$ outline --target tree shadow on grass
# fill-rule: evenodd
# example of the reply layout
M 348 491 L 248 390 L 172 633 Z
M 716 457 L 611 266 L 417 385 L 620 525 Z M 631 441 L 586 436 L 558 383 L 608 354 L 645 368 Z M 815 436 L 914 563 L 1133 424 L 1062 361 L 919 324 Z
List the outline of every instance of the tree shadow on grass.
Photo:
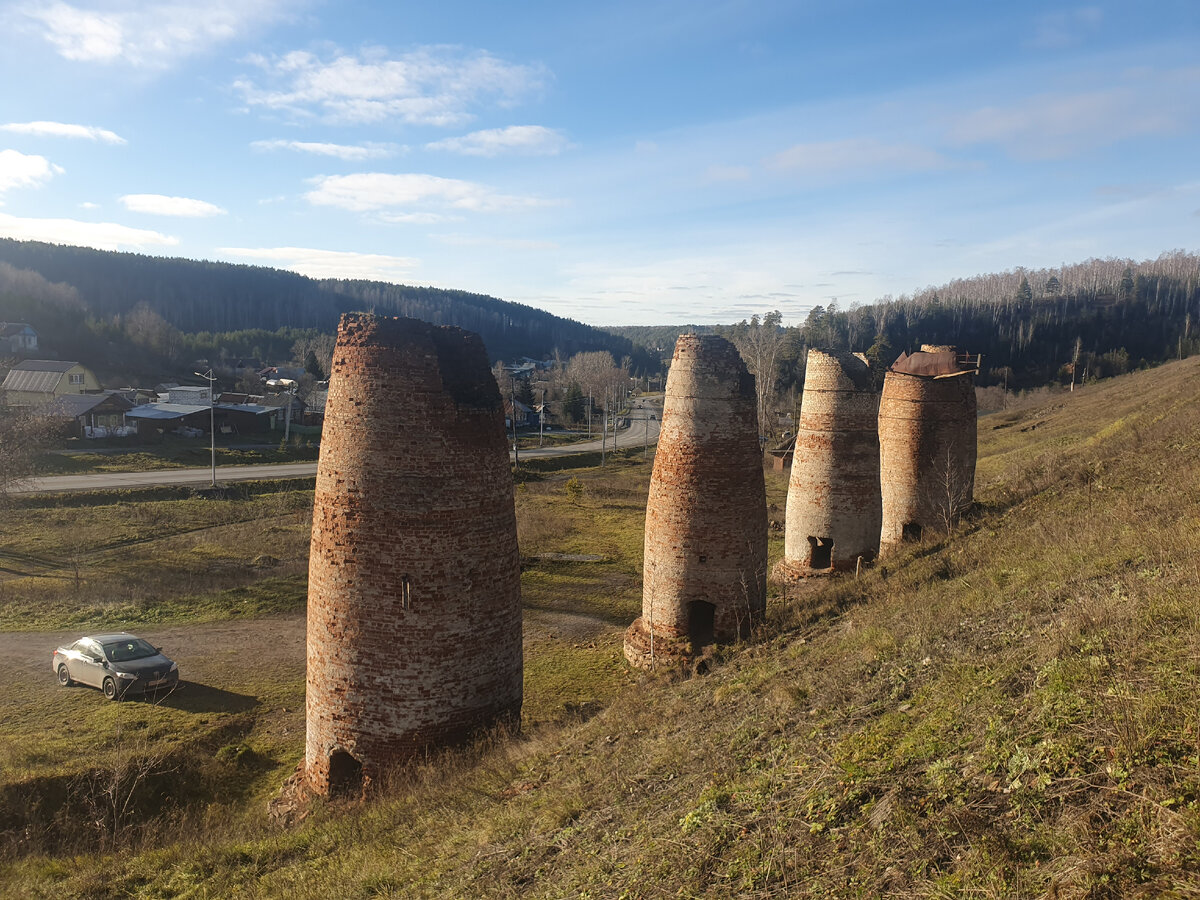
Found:
M 168 693 L 157 695 L 153 693 L 128 697 L 127 701 L 146 702 L 194 713 L 243 712 L 257 707 L 261 702 L 255 697 L 237 693 L 194 682 L 180 682 L 179 686 Z

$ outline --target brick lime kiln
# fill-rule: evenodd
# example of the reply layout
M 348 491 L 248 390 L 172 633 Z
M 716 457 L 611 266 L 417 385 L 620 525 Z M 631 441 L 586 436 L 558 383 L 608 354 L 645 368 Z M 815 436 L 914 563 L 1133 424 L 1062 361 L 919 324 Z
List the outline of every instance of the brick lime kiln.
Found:
M 679 337 L 667 381 L 659 441 L 650 485 L 645 530 L 643 613 L 626 632 L 625 656 L 634 666 L 649 666 L 660 660 L 687 658 L 713 642 L 727 642 L 746 635 L 765 612 L 767 524 L 762 458 L 758 437 L 754 383 L 735 347 L 724 338 L 691 334 Z
M 310 559 L 307 634 L 307 732 L 305 774 L 310 787 L 321 794 L 356 793 L 381 773 L 432 748 L 458 743 L 498 722 L 518 719 L 522 700 L 522 636 L 519 571 L 512 483 L 501 399 L 479 336 L 456 328 L 438 327 L 413 319 L 347 314 L 340 319 L 316 482 Z

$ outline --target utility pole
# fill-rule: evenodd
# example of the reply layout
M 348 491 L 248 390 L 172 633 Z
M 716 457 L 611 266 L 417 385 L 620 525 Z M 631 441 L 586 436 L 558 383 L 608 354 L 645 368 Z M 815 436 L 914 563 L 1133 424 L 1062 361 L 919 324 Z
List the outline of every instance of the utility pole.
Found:
M 606 454 L 607 428 L 608 406 L 608 392 L 606 388 L 604 401 L 602 423 L 602 466 L 605 466 Z
M 211 461 L 211 486 L 216 488 L 215 465 L 215 402 L 214 387 L 215 377 L 211 366 L 206 374 L 198 373 L 193 373 L 198 377 L 206 379 L 208 381 L 210 393 L 210 439 Z
M 544 430 L 545 404 L 545 388 L 544 385 L 541 389 L 541 402 L 539 408 L 539 448 L 543 446 Z
M 514 459 L 514 465 L 519 468 L 519 451 L 517 442 L 516 419 L 515 382 L 515 378 L 510 384 L 510 401 L 512 405 L 512 413 L 511 417 L 513 441 Z

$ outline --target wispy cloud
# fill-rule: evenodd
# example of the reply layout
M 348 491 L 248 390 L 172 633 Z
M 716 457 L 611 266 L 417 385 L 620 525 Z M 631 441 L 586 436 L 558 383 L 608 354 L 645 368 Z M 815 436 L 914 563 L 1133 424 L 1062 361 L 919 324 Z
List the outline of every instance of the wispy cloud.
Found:
M 1039 50 L 1060 50 L 1077 45 L 1092 35 L 1102 24 L 1104 17 L 1103 11 L 1094 5 L 1067 10 L 1060 10 L 1047 13 L 1037 17 L 1031 38 L 1026 42 L 1026 46 Z
M 348 161 L 360 161 L 369 159 L 386 158 L 404 152 L 407 148 L 398 145 L 385 143 L 370 143 L 358 145 L 347 145 L 325 142 L 315 142 L 292 140 L 274 139 L 254 141 L 250 144 L 253 149 L 264 151 L 287 150 L 321 156 L 333 157 Z
M 128 211 L 146 214 L 190 218 L 205 218 L 225 214 L 225 210 L 213 204 L 196 199 L 155 194 L 131 194 L 120 197 L 120 201 Z
M 565 136 L 559 131 L 542 126 L 532 126 L 526 125 L 476 131 L 462 136 L 444 139 L 426 145 L 426 149 L 446 151 L 467 156 L 494 157 L 502 154 L 537 155 L 557 155 L 570 146 Z
M 133 228 L 110 222 L 93 223 L 69 219 L 45 218 L 26 218 L 0 214 L 0 236 L 22 240 L 33 240 L 61 244 L 85 246 L 103 250 L 142 250 L 157 246 L 173 246 L 179 243 L 177 238 L 153 231 Z
M 413 224 L 422 225 L 439 224 L 462 221 L 464 217 L 460 215 L 455 215 L 443 213 L 426 212 L 398 213 L 381 212 L 377 216 L 378 220 L 394 224 Z
M 553 241 L 497 237 L 482 235 L 456 234 L 445 234 L 434 236 L 437 241 L 449 246 L 468 247 L 489 247 L 516 250 L 530 250 L 537 251 L 558 249 L 559 244 Z
M 954 168 L 959 164 L 937 151 L 917 145 L 902 143 L 887 143 L 871 138 L 846 139 L 797 144 L 768 158 L 767 165 L 772 168 L 804 175 L 820 176 L 873 175 L 884 173 L 930 171 Z
M 176 0 L 170 3 L 130 4 L 108 0 L 88 9 L 62 2 L 33 2 L 21 10 L 33 27 L 67 60 L 95 63 L 122 63 L 138 67 L 165 68 L 182 58 L 203 52 L 215 45 L 244 37 L 249 28 L 283 18 L 292 6 L 282 0 Z
M 96 127 L 47 121 L 35 121 L 23 123 L 10 123 L 0 125 L 0 131 L 43 137 L 79 138 L 113 144 L 125 144 L 126 140 L 110 130 Z
M 63 173 L 63 169 L 40 155 L 28 155 L 15 150 L 7 149 L 0 151 L 0 195 L 11 189 L 37 187 L 45 183 L 57 174 Z
M 1200 68 L 1165 71 L 1143 71 L 1127 75 L 1121 84 L 1099 90 L 1037 94 L 1013 104 L 981 107 L 965 113 L 949 126 L 947 137 L 956 144 L 997 144 L 1019 159 L 1048 159 L 1073 155 L 1085 147 L 1105 146 L 1133 137 L 1171 134 L 1200 120 L 1200 107 L 1195 100 L 1200 87 Z
M 264 86 L 249 78 L 238 79 L 234 85 L 250 106 L 339 122 L 366 123 L 394 120 L 411 124 L 455 126 L 471 119 L 473 107 L 490 102 L 507 107 L 541 87 L 548 75 L 541 66 L 509 63 L 486 52 L 450 46 L 428 46 L 394 57 L 378 48 L 325 60 L 303 50 L 272 58 L 255 56 L 250 59 L 263 72 Z
M 468 181 L 423 174 L 360 173 L 346 176 L 322 176 L 311 180 L 316 187 L 305 196 L 314 205 L 336 207 L 357 212 L 366 212 L 399 208 L 427 207 L 474 212 L 494 212 L 546 205 L 546 200 L 501 194 L 488 186 Z
M 389 281 L 407 276 L 421 262 L 416 258 L 293 247 L 255 248 L 218 247 L 219 253 L 236 259 L 267 263 L 285 268 L 313 278 L 359 278 Z
M 703 179 L 705 183 L 716 183 L 746 181 L 751 177 L 751 169 L 746 166 L 733 166 L 711 165 L 705 171 Z

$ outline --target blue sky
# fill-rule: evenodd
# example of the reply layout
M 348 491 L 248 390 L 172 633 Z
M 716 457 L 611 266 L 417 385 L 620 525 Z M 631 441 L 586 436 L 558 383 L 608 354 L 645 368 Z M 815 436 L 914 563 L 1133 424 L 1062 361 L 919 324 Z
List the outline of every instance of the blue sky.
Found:
M 1110 256 L 1146 257 L 1200 246 L 1200 2 L 1149 0 L 1140 3 L 784 2 L 326 3 L 297 0 L 187 0 L 159 3 L 0 2 L 0 236 L 289 268 L 314 276 L 363 277 L 484 292 L 599 325 L 730 322 L 777 307 L 793 323 L 818 303 L 863 303 L 973 274 Z

